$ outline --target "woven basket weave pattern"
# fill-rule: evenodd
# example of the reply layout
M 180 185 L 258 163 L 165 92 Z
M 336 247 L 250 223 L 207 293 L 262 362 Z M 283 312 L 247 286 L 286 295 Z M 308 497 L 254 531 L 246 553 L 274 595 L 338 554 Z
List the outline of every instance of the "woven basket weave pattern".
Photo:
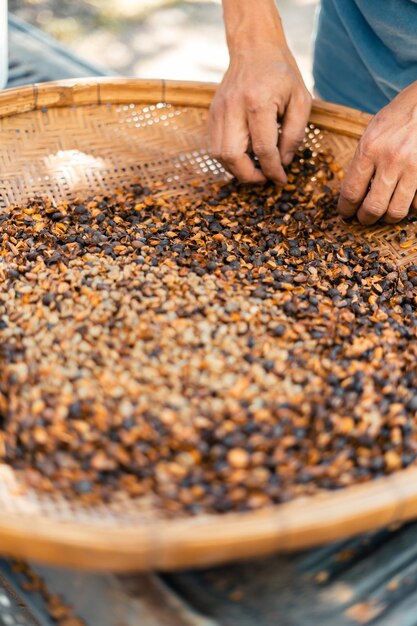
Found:
M 201 188 L 226 177 L 223 168 L 209 156 L 207 148 L 207 105 L 213 92 L 212 86 L 171 85 L 110 80 L 100 82 L 69 83 L 6 92 L 0 99 L 0 165 L 2 173 L 0 184 L 0 207 L 24 203 L 34 196 L 50 196 L 56 200 L 110 193 L 137 181 L 152 187 L 159 185 L 164 196 L 201 193 Z M 411 487 L 417 470 L 408 470 L 374 484 L 351 488 L 335 495 L 322 494 L 308 500 L 308 516 L 305 501 L 291 503 L 256 513 L 227 515 L 219 519 L 215 516 L 171 521 L 156 520 L 151 498 L 135 502 L 121 496 L 108 505 L 87 510 L 56 495 L 44 496 L 22 490 L 18 477 L 9 467 L 0 466 L 0 549 L 16 555 L 37 558 L 56 563 L 86 567 L 121 569 L 164 567 L 209 563 L 266 553 L 278 548 L 290 549 L 328 540 L 417 514 L 417 489 Z M 329 148 L 343 167 L 348 166 L 367 118 L 351 111 L 316 104 L 306 136 L 306 143 L 312 150 Z M 410 245 L 406 250 L 398 244 L 398 229 L 383 226 L 366 229 L 344 223 L 336 216 L 337 228 L 364 238 L 402 264 L 417 257 L 416 227 L 408 225 Z

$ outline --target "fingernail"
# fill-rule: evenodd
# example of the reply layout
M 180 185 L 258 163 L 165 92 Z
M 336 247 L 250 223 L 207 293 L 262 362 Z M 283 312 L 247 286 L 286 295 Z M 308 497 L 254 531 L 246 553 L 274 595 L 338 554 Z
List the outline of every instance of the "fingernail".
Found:
M 286 185 L 288 181 L 287 177 L 283 178 L 284 177 L 274 177 L 276 178 L 271 178 L 272 182 L 273 182 L 277 185 L 282 186 Z

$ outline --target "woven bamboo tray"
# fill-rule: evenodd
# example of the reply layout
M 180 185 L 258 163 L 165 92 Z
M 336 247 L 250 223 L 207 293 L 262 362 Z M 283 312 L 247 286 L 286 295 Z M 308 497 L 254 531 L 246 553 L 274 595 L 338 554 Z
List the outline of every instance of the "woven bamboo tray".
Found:
M 0 207 L 23 202 L 34 195 L 50 195 L 58 199 L 108 191 L 125 186 L 129 180 L 140 178 L 147 183 L 165 181 L 164 194 L 194 194 L 196 179 L 203 186 L 225 177 L 224 171 L 207 153 L 206 121 L 208 107 L 216 87 L 210 84 L 119 79 L 110 78 L 44 84 L 6 91 L 0 94 Z M 168 569 L 206 565 L 267 554 L 275 551 L 299 549 L 417 517 L 417 469 L 411 468 L 373 482 L 332 493 L 324 493 L 260 511 L 240 514 L 208 515 L 167 521 L 158 519 L 136 501 L 116 500 L 110 505 L 87 510 L 68 502 L 59 495 L 43 496 L 20 489 L 18 476 L 8 466 L 0 466 L 0 552 L 59 565 L 98 570 Z M 369 119 L 367 115 L 350 109 L 315 101 L 305 142 L 312 148 L 330 147 L 341 165 L 346 166 Z M 402 264 L 417 257 L 417 244 L 403 250 L 397 245 L 395 227 L 377 226 L 370 229 L 345 225 L 340 221 L 337 228 L 350 228 Z M 414 231 L 409 236 L 417 242 Z

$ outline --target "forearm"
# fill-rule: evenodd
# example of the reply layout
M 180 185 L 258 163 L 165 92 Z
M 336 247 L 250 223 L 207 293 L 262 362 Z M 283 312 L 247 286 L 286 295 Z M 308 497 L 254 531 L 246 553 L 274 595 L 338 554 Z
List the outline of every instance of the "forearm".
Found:
M 238 52 L 245 48 L 260 45 L 265 46 L 270 45 L 287 47 L 284 33 L 278 10 L 275 4 L 274 0 L 223 0 L 224 19 L 225 23 L 227 43 L 230 53 Z

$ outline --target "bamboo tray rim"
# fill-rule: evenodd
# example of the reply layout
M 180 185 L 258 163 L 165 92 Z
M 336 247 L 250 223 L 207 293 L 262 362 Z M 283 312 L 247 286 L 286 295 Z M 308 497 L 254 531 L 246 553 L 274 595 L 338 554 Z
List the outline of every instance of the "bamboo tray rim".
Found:
M 159 102 L 196 107 L 207 108 L 210 104 L 217 87 L 217 83 L 193 81 L 182 81 L 159 79 L 141 79 L 117 77 L 92 77 L 94 78 L 70 79 L 41 83 L 35 83 L 27 86 L 7 89 L 0 92 L 0 117 L 33 111 L 44 108 L 82 106 L 93 104 L 123 104 L 130 103 L 134 100 L 144 104 Z M 316 99 L 313 99 L 310 121 L 325 129 L 359 138 L 372 117 L 371 115 L 352 108 Z
M 146 520 L 136 525 L 131 522 L 115 527 L 113 522 L 85 522 L 59 521 L 37 514 L 33 516 L 2 512 L 0 516 L 0 551 L 18 557 L 95 571 L 104 570 L 120 571 L 160 569 L 167 570 L 192 566 L 206 566 L 228 561 L 309 547 L 385 526 L 404 522 L 417 516 L 417 468 L 411 467 L 382 478 L 336 491 L 324 492 L 253 512 L 204 515 L 170 520 L 158 519 Z M 137 103 L 144 104 L 168 103 L 173 105 L 208 108 L 216 88 L 214 83 L 116 78 L 93 78 L 43 83 L 0 92 L 0 117 L 13 116 L 45 108 Z M 361 136 L 372 116 L 346 107 L 314 100 L 310 121 L 322 129 L 357 138 Z
M 213 565 L 228 561 L 265 556 L 274 552 L 287 552 L 319 545 L 383 527 L 399 525 L 417 516 L 417 468 L 409 468 L 383 478 L 337 491 L 299 498 L 290 502 L 253 512 L 146 521 L 136 526 L 131 524 L 118 527 L 88 523 L 83 524 L 32 517 L 29 523 L 25 516 L 2 514 L 0 522 L 0 551 L 20 558 L 37 560 L 50 564 L 95 571 L 121 571 L 157 570 L 166 571 L 195 566 L 200 567 Z

